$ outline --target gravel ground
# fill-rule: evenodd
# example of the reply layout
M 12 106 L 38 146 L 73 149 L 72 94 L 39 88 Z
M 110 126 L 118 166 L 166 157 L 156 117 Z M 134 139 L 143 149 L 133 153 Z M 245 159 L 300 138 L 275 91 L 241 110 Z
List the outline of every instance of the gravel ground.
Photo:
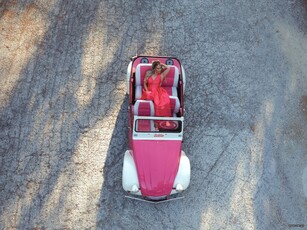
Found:
M 1 229 L 307 229 L 307 5 L 306 0 L 210 1 L 205 0 L 135 1 L 120 0 L 98 1 L 15 0 L 10 1 L 0 0 L 0 225 Z M 187 73 L 184 149 L 191 161 L 192 169 L 191 185 L 185 193 L 185 199 L 156 205 L 125 199 L 121 183 L 123 154 L 127 148 L 127 100 L 125 85 L 126 70 L 130 57 L 136 54 L 177 56 L 182 62 Z

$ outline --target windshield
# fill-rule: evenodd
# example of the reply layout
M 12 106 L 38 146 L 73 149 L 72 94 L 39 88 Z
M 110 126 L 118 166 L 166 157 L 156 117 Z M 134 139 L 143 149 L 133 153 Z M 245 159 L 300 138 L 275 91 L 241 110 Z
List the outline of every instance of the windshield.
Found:
M 166 133 L 180 133 L 182 130 L 182 121 L 180 120 L 171 120 L 165 119 L 161 120 L 151 119 L 137 119 L 135 120 L 134 131 L 136 132 L 157 133 L 161 132 Z

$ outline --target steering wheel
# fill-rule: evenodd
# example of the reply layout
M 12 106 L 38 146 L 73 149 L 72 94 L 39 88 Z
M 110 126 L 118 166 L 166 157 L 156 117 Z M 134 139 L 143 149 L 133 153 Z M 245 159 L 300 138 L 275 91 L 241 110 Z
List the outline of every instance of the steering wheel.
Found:
M 159 126 L 161 129 L 168 130 L 173 130 L 178 128 L 178 122 L 174 121 L 161 121 L 159 122 Z

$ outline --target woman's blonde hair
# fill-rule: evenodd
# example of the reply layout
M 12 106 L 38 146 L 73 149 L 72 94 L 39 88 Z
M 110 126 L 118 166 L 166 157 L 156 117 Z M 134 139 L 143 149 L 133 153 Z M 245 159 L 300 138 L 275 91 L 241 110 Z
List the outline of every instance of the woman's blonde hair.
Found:
M 152 72 L 154 72 L 156 67 L 161 64 L 159 60 L 155 60 L 157 61 L 153 61 L 152 64 Z

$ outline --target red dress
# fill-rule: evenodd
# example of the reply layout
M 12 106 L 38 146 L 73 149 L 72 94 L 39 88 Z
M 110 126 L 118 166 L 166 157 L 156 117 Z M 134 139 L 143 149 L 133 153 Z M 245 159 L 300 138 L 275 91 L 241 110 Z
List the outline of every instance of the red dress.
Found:
M 149 77 L 147 82 L 147 86 L 149 93 L 144 90 L 143 91 L 141 99 L 144 100 L 153 100 L 155 109 L 155 116 L 170 117 L 171 117 L 170 101 L 169 96 L 167 92 L 164 88 L 161 87 L 161 74 L 158 74 L 154 80 L 151 75 L 150 77 Z

